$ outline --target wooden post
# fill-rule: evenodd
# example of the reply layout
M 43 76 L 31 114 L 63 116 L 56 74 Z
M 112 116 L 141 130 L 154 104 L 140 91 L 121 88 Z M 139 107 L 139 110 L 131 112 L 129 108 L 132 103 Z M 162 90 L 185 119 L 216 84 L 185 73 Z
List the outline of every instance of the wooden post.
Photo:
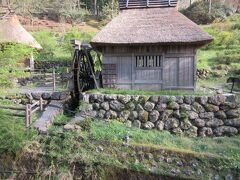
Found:
M 39 103 L 40 107 L 40 111 L 43 111 L 43 99 L 41 97 L 39 102 L 41 103 Z
M 66 89 L 68 89 L 69 85 L 69 80 L 70 82 L 69 78 L 67 81 L 67 85 Z M 69 74 L 69 68 L 67 68 L 67 74 Z
M 53 92 L 55 92 L 56 88 L 56 81 L 55 72 L 55 68 L 53 68 L 53 74 L 52 72 L 53 80 Z
M 28 104 L 26 106 L 26 113 L 25 122 L 25 126 L 27 129 L 30 125 L 32 121 L 31 118 L 31 106 L 32 105 Z

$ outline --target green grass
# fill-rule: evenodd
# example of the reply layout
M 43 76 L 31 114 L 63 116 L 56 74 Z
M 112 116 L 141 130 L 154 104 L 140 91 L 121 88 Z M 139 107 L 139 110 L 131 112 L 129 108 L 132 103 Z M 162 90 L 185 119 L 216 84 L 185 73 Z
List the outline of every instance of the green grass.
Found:
M 99 89 L 90 90 L 86 93 L 96 93 L 111 94 L 115 94 L 132 95 L 144 95 L 149 96 L 160 95 L 177 96 L 190 95 L 197 96 L 208 95 L 207 91 L 206 93 L 199 91 L 191 91 L 173 90 L 169 90 L 153 91 L 135 90 L 130 90 L 118 89 L 103 88 Z
M 145 130 L 134 128 L 127 128 L 123 123 L 116 121 L 109 122 L 109 123 L 101 121 L 94 121 L 92 124 L 91 134 L 94 139 L 99 140 L 104 140 L 113 141 L 117 142 L 122 140 L 127 134 L 131 137 L 130 142 L 136 144 L 158 146 L 164 148 L 187 151 L 188 152 L 207 153 L 222 157 L 230 158 L 237 162 L 240 166 L 240 148 L 239 150 L 240 142 L 240 136 L 230 137 L 226 137 L 204 138 L 192 138 L 180 136 L 173 135 L 166 131 L 161 132 L 156 130 Z
M 14 154 L 22 150 L 23 147 L 28 143 L 35 137 L 36 133 L 35 131 L 30 129 L 26 129 L 24 124 L 25 118 L 21 117 L 17 117 L 8 115 L 6 114 L 10 112 L 18 113 L 14 111 L 0 109 L 0 154 L 5 153 L 12 153 Z M 11 102 L 6 100 L 5 101 L 1 100 L 0 103 L 2 105 L 8 105 L 13 106 L 15 105 Z

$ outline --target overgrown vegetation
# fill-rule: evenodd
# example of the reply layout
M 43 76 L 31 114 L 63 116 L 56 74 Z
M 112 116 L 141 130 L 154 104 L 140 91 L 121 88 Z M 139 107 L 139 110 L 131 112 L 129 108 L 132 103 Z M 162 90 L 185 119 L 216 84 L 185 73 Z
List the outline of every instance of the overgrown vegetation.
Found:
M 198 55 L 198 68 L 201 69 L 205 68 L 215 72 L 214 74 L 218 77 L 222 77 L 222 76 L 235 74 L 240 76 L 240 63 L 239 65 L 240 57 L 239 53 L 240 45 L 240 33 L 239 29 L 240 19 L 240 14 L 235 15 L 230 17 L 225 20 L 225 21 L 206 26 L 203 26 L 206 31 L 214 37 L 214 41 L 210 44 L 201 50 Z
M 0 130 L 0 154 L 6 153 L 15 154 L 23 148 L 23 146 L 30 142 L 36 134 L 35 130 L 27 129 L 25 128 L 24 121 L 25 119 L 21 117 L 17 117 L 11 116 L 6 113 L 9 113 L 13 111 L 0 109 L 0 125 L 1 123 Z M 0 101 L 0 105 L 13 105 L 11 102 L 7 101 Z

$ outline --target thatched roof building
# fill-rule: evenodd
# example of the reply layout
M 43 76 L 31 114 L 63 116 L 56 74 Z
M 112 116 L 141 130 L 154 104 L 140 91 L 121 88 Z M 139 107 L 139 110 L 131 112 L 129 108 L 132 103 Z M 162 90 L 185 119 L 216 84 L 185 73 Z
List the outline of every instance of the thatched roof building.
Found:
M 166 89 L 195 89 L 196 76 L 196 49 L 214 40 L 209 34 L 203 31 L 200 27 L 180 13 L 177 9 L 177 0 L 119 0 L 119 5 L 120 11 L 119 15 L 103 28 L 91 41 L 92 46 L 103 53 L 103 83 L 105 87 L 111 87 L 129 89 L 149 89 L 153 90 Z
M 13 15 L 13 16 L 6 17 L 2 19 L 0 19 L 0 43 L 8 43 L 12 42 L 24 44 L 37 49 L 42 49 L 41 45 L 34 39 L 32 35 L 25 30 L 20 23 L 16 16 Z
M 97 46 L 109 44 L 122 45 L 126 44 L 130 45 L 149 44 L 198 44 L 202 45 L 212 41 L 212 37 L 205 32 L 197 25 L 179 12 L 178 12 L 176 8 L 172 7 L 170 8 L 146 8 L 138 9 L 124 10 L 105 27 L 93 38 L 92 43 L 93 46 Z

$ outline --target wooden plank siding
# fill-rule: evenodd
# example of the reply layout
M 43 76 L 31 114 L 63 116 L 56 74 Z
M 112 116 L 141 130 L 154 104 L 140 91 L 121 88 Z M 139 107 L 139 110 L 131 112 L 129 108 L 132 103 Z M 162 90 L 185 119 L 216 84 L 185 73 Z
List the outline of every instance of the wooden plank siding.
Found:
M 107 47 L 104 49 L 103 64 L 115 64 L 117 68 L 117 72 L 116 88 L 123 89 L 138 89 L 149 90 L 172 89 L 187 89 L 194 90 L 195 88 L 196 59 L 196 48 L 187 46 L 177 46 L 165 47 L 159 46 L 155 47 L 151 46 L 150 47 L 144 46 L 146 47 Z M 142 68 L 136 67 L 136 56 L 140 55 L 151 56 L 157 56 L 162 58 L 160 67 L 146 67 Z

